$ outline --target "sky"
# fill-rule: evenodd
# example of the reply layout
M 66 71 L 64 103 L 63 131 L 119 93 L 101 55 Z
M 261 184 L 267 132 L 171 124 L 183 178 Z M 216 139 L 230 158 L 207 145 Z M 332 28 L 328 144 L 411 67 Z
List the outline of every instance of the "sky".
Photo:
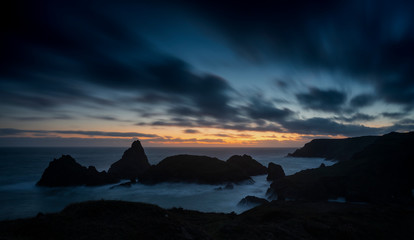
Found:
M 368 135 L 379 135 L 394 131 L 414 131 L 414 3 L 410 1 L 357 0 L 319 1 L 292 0 L 288 1 L 241 1 L 234 3 L 223 1 L 106 1 L 41 1 L 8 1 L 0 10 L 3 17 L 0 53 L 0 146 L 126 146 L 136 139 L 140 139 L 144 146 L 193 147 L 297 147 L 314 138 L 338 138 Z

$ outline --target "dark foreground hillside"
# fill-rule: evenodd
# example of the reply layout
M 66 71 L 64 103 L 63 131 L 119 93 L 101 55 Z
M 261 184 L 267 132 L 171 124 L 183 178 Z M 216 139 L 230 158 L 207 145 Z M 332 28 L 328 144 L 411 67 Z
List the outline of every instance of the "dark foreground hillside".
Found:
M 280 202 L 275 201 L 255 208 L 242 214 L 204 213 L 180 209 L 163 209 L 153 205 L 138 203 L 115 201 L 94 201 L 70 205 L 61 212 L 56 214 L 39 214 L 36 218 L 0 222 L 0 239 L 156 239 L 300 239 L 408 239 L 414 235 L 414 207 L 409 205 L 366 205 L 320 202 Z

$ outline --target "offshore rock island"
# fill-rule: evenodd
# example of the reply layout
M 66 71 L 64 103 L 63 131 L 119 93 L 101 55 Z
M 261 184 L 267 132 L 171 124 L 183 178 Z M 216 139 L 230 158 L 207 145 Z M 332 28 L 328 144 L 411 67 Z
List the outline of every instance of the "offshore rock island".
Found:
M 67 186 L 75 186 L 79 185 L 94 186 L 100 185 L 111 184 L 119 182 L 119 179 L 116 178 L 104 171 L 98 172 L 95 167 L 91 166 L 87 167 L 82 166 L 78 163 L 69 155 L 63 155 L 58 159 L 54 159 L 45 170 L 41 178 L 37 183 L 38 186 L 56 187 Z
M 414 180 L 414 132 L 404 133 L 393 133 L 378 137 L 364 137 L 341 140 L 331 140 L 313 141 L 305 145 L 306 151 L 318 156 L 342 160 L 334 165 L 305 170 L 286 177 L 282 167 L 272 163 L 267 169 L 248 155 L 234 156 L 226 161 L 204 156 L 180 155 L 169 157 L 142 172 L 132 176 L 145 184 L 153 184 L 161 182 L 187 182 L 212 184 L 247 180 L 255 174 L 268 174 L 267 179 L 273 182 L 268 190 L 268 200 L 246 195 L 238 205 L 251 205 L 256 207 L 241 214 L 227 213 L 205 213 L 178 208 L 164 209 L 154 205 L 119 201 L 95 201 L 71 204 L 58 214 L 39 214 L 34 218 L 0 222 L 0 238 L 5 239 L 196 239 L 408 239 L 414 235 L 414 202 L 413 198 Z M 109 180 L 120 180 L 110 173 L 94 171 L 93 167 L 86 168 L 79 165 L 69 155 L 51 162 L 38 184 L 46 186 L 69 185 L 60 178 L 55 185 L 45 185 L 46 179 L 52 180 L 57 175 L 52 173 L 65 167 L 71 169 L 68 173 L 80 173 L 80 176 L 106 176 L 101 183 L 107 185 Z M 72 182 L 81 185 L 96 185 L 96 180 L 83 180 L 86 178 L 74 178 L 79 182 Z M 359 149 L 351 155 L 346 150 L 352 145 Z M 142 154 L 133 153 L 144 163 L 149 161 Z M 139 142 L 133 142 L 132 148 L 143 150 Z M 343 199 L 342 203 L 329 202 L 339 198 Z M 60 161 L 59 167 L 54 166 Z
M 120 160 L 112 164 L 107 172 L 114 177 L 121 179 L 134 179 L 138 178 L 151 166 L 148 161 L 148 159 L 142 146 L 139 140 L 132 142 L 131 148 L 127 149 Z
M 177 155 L 166 158 L 156 165 L 148 169 L 139 180 L 141 183 L 148 184 L 153 184 L 163 182 L 184 182 L 204 184 L 220 184 L 228 182 L 236 183 L 248 180 L 251 180 L 250 176 L 240 169 L 232 165 L 218 159 L 205 156 L 181 155 Z
M 105 171 L 98 173 L 94 166 L 85 167 L 76 162 L 70 155 L 64 155 L 58 159 L 53 160 L 43 174 L 37 185 L 40 186 L 55 187 L 85 185 L 89 186 L 104 185 L 118 182 L 123 179 L 130 180 L 134 184 L 138 178 L 140 183 L 147 184 L 154 184 L 164 182 L 181 182 L 205 184 L 239 183 L 245 181 L 252 182 L 251 176 L 267 174 L 267 168 L 248 155 L 239 156 L 235 155 L 224 161 L 218 159 L 205 156 L 183 155 L 179 155 L 168 157 L 152 167 L 149 163 L 141 143 L 137 140 L 132 143 L 131 148 L 127 149 L 120 160 L 112 164 L 107 174 Z

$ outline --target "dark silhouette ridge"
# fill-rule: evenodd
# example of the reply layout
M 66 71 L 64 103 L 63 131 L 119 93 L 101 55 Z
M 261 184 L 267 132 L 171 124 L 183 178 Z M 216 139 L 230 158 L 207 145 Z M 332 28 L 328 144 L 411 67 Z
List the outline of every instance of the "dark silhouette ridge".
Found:
M 253 181 L 250 176 L 240 169 L 240 168 L 218 159 L 205 156 L 185 155 L 177 155 L 175 156 L 167 157 L 155 166 L 151 166 L 139 179 L 141 183 L 148 184 L 154 184 L 162 182 L 191 182 L 205 184 L 220 184 L 229 182 L 233 182 L 235 183 L 247 180 Z
M 366 147 L 371 144 L 378 139 L 378 136 L 365 136 L 361 137 L 357 137 L 342 139 L 315 139 L 310 142 L 305 144 L 302 148 L 298 149 L 294 153 L 289 153 L 288 156 L 295 157 L 313 157 L 324 158 L 328 160 L 335 160 L 342 161 L 349 160 L 356 153 L 362 151 Z
M 299 200 L 325 200 L 332 198 L 344 197 L 349 201 L 376 202 L 413 202 L 412 188 L 414 190 L 414 132 L 408 133 L 390 133 L 377 138 L 375 142 L 353 156 L 350 160 L 337 163 L 332 166 L 306 170 L 300 172 L 274 181 L 271 185 L 269 192 L 274 199 L 277 196 L 281 199 L 289 198 Z
M 95 167 L 91 166 L 87 168 L 83 166 L 78 163 L 69 155 L 63 155 L 58 159 L 54 159 L 45 170 L 41 178 L 37 183 L 38 186 L 58 187 L 59 186 L 70 186 L 83 185 L 92 186 L 109 184 L 118 182 L 118 179 L 114 178 L 104 171 L 98 172 Z
M 267 173 L 267 168 L 248 155 L 244 154 L 243 156 L 238 155 L 234 155 L 229 158 L 226 162 L 231 165 L 240 168 L 242 172 L 243 170 L 247 175 L 251 176 L 262 175 Z
M 127 149 L 120 160 L 112 164 L 108 171 L 108 173 L 116 178 L 121 179 L 135 179 L 140 177 L 150 166 L 147 157 L 143 148 L 139 140 L 137 140 L 132 143 L 131 148 Z
M 93 201 L 81 203 L 72 204 L 59 213 L 51 214 L 40 214 L 33 218 L 0 222 L 0 239 L 60 239 L 64 240 L 81 239 L 153 239 L 158 240 L 165 239 L 236 240 L 276 239 L 281 240 L 304 239 L 319 239 L 323 240 L 342 239 L 356 240 L 360 239 L 385 240 L 393 239 L 400 240 L 411 239 L 414 234 L 414 210 L 412 206 L 380 205 L 367 205 L 342 203 L 290 201 L 286 202 L 274 201 L 254 208 L 239 215 L 219 213 L 205 213 L 187 210 L 181 208 L 163 209 L 155 205 L 133 202 L 111 201 Z
M 285 173 L 283 169 L 280 165 L 273 163 L 269 163 L 268 166 L 268 174 L 267 179 L 268 181 L 272 181 L 285 177 Z

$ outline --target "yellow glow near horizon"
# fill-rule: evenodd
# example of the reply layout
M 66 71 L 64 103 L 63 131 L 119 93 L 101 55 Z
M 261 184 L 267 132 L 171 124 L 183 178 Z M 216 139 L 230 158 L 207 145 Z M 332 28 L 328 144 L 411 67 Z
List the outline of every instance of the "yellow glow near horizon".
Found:
M 110 128 L 106 128 L 103 132 L 101 126 L 90 127 L 86 130 L 82 129 L 70 130 L 66 133 L 61 133 L 65 130 L 46 129 L 39 132 L 34 131 L 22 132 L 20 137 L 43 138 L 41 137 L 68 138 L 97 139 L 119 139 L 129 141 L 139 139 L 148 146 L 188 147 L 281 147 L 296 147 L 301 146 L 312 138 L 319 137 L 315 135 L 304 135 L 293 133 L 284 133 L 266 132 L 248 131 L 226 130 L 214 128 L 192 128 L 188 131 L 189 128 L 177 127 L 172 126 L 164 127 L 159 127 L 137 126 L 132 128 L 129 126 L 118 126 Z M 112 136 L 108 133 L 138 133 L 147 135 L 149 136 Z M 342 136 L 325 136 L 324 137 L 339 138 Z M 93 131 L 100 133 L 93 136 Z M 81 134 L 75 132 L 89 132 Z

